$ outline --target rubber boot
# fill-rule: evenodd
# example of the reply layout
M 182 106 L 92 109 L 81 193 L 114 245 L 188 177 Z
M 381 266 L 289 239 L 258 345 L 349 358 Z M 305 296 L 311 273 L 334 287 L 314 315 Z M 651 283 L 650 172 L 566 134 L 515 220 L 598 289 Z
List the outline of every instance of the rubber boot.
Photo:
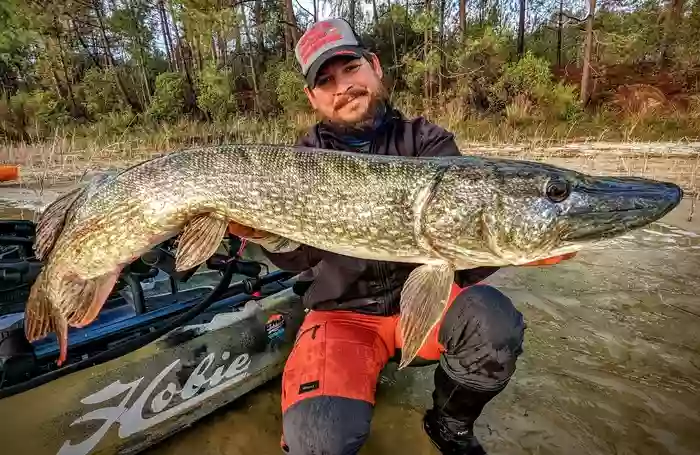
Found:
M 502 390 L 485 392 L 472 389 L 459 385 L 446 374 L 440 365 L 435 371 L 435 389 L 433 393 L 433 408 L 427 411 L 423 420 L 424 430 L 443 455 L 486 455 L 485 451 L 474 434 L 474 423 L 481 413 L 485 405 Z

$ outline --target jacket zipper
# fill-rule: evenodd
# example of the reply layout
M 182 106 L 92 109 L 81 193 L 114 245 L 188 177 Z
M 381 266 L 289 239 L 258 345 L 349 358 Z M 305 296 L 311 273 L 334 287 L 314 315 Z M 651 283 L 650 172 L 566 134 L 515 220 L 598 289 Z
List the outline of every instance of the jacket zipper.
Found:
M 378 279 L 383 290 L 382 314 L 387 315 L 389 314 L 389 300 L 390 296 L 389 287 L 389 280 L 387 276 L 386 269 L 387 268 L 386 264 L 380 262 L 375 264 Z

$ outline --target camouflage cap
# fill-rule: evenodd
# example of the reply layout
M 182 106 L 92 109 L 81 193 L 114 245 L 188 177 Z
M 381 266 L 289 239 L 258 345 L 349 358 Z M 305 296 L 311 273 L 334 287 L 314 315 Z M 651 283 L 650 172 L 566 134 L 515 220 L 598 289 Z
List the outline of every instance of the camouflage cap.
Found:
M 341 19 L 330 19 L 317 22 L 300 38 L 295 48 L 295 53 L 297 61 L 300 65 L 304 76 L 309 87 L 314 88 L 317 74 L 321 66 L 333 57 L 345 55 L 358 58 L 362 57 L 364 48 L 348 22 Z

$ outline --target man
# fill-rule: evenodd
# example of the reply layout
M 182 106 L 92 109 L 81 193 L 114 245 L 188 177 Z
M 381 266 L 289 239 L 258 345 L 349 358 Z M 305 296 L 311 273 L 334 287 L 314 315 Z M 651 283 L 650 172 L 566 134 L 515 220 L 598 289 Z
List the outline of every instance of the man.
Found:
M 348 455 L 357 453 L 369 434 L 376 386 L 381 369 L 392 359 L 400 358 L 401 339 L 397 332 L 400 293 L 405 280 L 416 265 L 355 259 L 323 251 L 304 245 L 292 245 L 292 251 L 274 252 L 280 238 L 232 223 L 229 231 L 263 245 L 271 261 L 284 270 L 303 272 L 295 288 L 309 312 L 298 334 L 295 346 L 287 362 L 283 376 L 282 406 L 283 416 L 283 449 L 294 455 Z M 493 287 L 475 284 L 498 269 L 486 268 L 457 272 L 450 304 L 441 321 L 422 348 L 413 364 L 438 363 L 434 378 L 433 407 L 424 415 L 424 430 L 443 454 L 477 455 L 486 453 L 473 434 L 473 425 L 485 405 L 506 387 L 515 369 L 516 359 L 521 352 L 525 325 L 522 316 L 507 297 Z M 460 156 L 452 134 L 422 118 L 407 119 L 391 106 L 382 83 L 382 70 L 377 57 L 362 46 L 346 21 L 335 19 L 317 22 L 301 38 L 296 47 L 296 56 L 307 84 L 305 92 L 311 104 L 322 118 L 297 145 L 385 155 L 420 156 Z M 532 265 L 559 262 L 562 257 Z

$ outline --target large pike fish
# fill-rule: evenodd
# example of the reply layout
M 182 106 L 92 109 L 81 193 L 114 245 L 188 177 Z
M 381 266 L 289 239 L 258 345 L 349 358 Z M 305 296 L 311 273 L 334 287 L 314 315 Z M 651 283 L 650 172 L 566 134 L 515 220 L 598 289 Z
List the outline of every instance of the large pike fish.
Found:
M 408 365 L 441 315 L 447 302 L 455 270 L 484 266 L 517 265 L 579 250 L 591 242 L 619 235 L 657 220 L 675 207 L 682 199 L 682 190 L 674 184 L 638 178 L 595 177 L 541 163 L 473 157 L 415 158 L 382 156 L 283 146 L 234 145 L 181 151 L 150 160 L 111 176 L 102 177 L 57 199 L 46 209 L 37 225 L 36 252 L 46 262 L 32 289 L 26 308 L 25 329 L 30 342 L 56 331 L 61 349 L 59 364 L 66 359 L 68 326 L 81 327 L 93 322 L 125 266 L 156 245 L 181 233 L 176 260 L 176 270 L 187 270 L 205 261 L 218 247 L 230 221 L 268 232 L 281 250 L 303 244 L 358 258 L 420 264 L 412 273 L 402 289 L 400 327 L 404 342 L 400 367 Z

